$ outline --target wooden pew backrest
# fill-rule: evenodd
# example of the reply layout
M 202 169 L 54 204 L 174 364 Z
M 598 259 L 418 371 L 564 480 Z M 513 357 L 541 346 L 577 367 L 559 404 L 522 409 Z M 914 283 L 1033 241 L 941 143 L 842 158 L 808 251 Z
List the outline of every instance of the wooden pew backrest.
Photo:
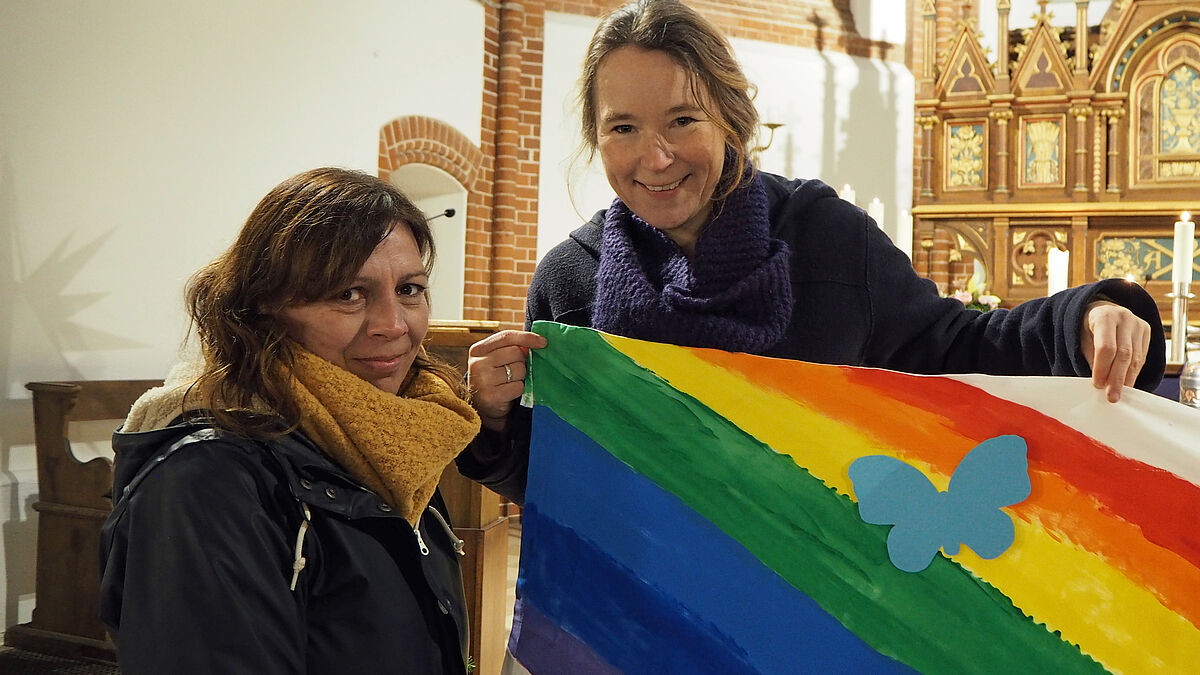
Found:
M 162 382 L 153 380 L 123 380 L 119 381 L 33 382 L 25 386 L 32 392 L 38 477 L 38 498 L 33 507 L 38 513 L 36 605 L 30 622 L 10 627 L 5 633 L 5 643 L 18 648 L 76 658 L 88 658 L 115 661 L 114 648 L 98 618 L 99 574 L 98 570 L 99 528 L 111 510 L 110 493 L 112 477 L 112 463 L 103 457 L 80 463 L 71 452 L 68 430 L 70 422 L 123 419 L 138 396 Z

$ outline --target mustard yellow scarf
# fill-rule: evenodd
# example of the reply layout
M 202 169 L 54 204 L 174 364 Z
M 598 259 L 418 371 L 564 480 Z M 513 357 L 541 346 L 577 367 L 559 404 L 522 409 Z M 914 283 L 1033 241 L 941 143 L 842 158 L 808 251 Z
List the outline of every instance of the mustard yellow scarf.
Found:
M 481 422 L 473 408 L 454 393 L 449 385 L 432 373 L 421 370 L 400 395 L 390 394 L 296 345 L 293 390 L 301 412 L 300 428 L 327 454 L 364 485 L 377 493 L 402 516 L 415 525 L 434 492 L 443 470 L 476 435 Z
M 415 526 L 435 490 L 442 471 L 474 437 L 480 428 L 479 416 L 443 380 L 428 372 L 420 372 L 399 395 L 388 393 L 294 344 L 295 363 L 292 387 L 301 412 L 300 428 L 316 445 L 365 486 L 377 493 L 398 513 Z M 186 362 L 174 368 L 163 387 L 149 390 L 133 405 L 122 431 L 133 432 L 162 428 L 183 410 L 193 410 L 207 399 L 190 390 L 203 369 L 200 363 Z

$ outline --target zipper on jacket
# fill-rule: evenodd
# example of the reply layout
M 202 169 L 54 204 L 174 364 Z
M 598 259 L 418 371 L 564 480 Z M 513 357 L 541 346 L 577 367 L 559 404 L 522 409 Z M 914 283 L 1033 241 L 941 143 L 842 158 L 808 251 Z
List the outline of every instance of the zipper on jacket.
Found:
M 424 556 L 428 556 L 430 551 L 425 543 L 419 530 L 420 521 L 418 520 L 417 526 L 413 528 L 414 533 L 416 537 L 420 552 Z
M 465 556 L 464 546 L 465 542 L 459 538 L 439 511 L 431 505 L 426 507 L 426 511 L 432 513 L 447 535 L 451 542 L 455 553 L 461 556 Z M 429 555 L 429 550 L 425 543 L 419 530 L 420 524 L 420 520 L 418 520 L 417 526 L 413 528 L 422 555 Z

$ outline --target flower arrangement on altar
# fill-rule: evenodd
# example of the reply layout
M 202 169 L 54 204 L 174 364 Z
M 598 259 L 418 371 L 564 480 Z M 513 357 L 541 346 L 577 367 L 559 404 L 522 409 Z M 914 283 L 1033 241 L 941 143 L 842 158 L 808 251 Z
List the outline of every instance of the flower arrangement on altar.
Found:
M 954 297 L 970 309 L 975 309 L 986 312 L 996 309 L 1000 304 L 1001 300 L 998 296 L 988 293 L 986 287 L 978 281 L 975 275 L 968 281 L 966 290 L 957 290 L 945 297 Z

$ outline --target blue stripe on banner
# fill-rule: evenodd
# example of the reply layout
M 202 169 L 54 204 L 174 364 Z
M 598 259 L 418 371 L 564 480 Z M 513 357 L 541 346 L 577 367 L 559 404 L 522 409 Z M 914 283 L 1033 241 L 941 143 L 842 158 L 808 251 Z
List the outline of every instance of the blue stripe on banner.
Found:
M 523 608 L 540 611 L 548 621 L 588 646 L 598 657 L 624 673 L 726 673 L 732 675 L 755 672 L 730 641 L 709 624 L 696 621 L 679 603 L 651 586 L 571 530 L 549 520 L 527 501 L 522 514 L 523 542 L 529 540 L 532 549 L 528 557 L 523 545 L 521 560 L 523 579 L 519 586 Z M 513 655 L 537 675 L 547 675 L 571 672 L 567 664 L 577 661 L 575 653 L 535 654 L 539 642 L 559 648 L 570 643 L 534 632 L 527 635 L 523 625 Z M 538 662 L 546 665 L 540 670 L 533 666 Z
M 544 406 L 534 409 L 534 435 L 523 523 L 520 592 L 524 601 L 593 649 L 599 657 L 628 673 L 702 673 L 826 671 L 847 672 L 913 672 L 907 667 L 875 651 L 713 524 L 617 459 Z M 520 658 L 519 640 L 514 654 Z

